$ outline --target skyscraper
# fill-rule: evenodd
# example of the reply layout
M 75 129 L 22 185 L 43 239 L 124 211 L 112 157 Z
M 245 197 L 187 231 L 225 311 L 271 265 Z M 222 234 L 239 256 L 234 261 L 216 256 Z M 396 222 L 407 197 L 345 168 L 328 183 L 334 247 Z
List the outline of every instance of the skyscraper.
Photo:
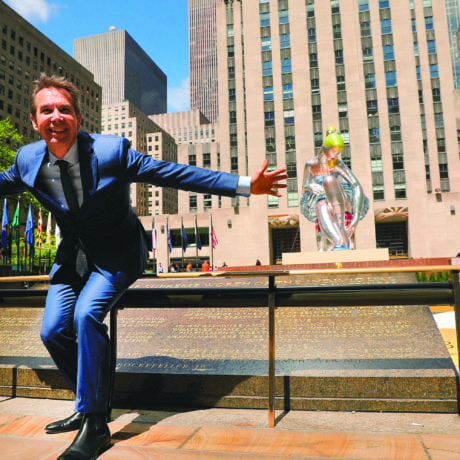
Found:
M 117 30 L 111 26 L 107 33 L 80 38 L 74 40 L 74 58 L 93 73 L 95 79 L 103 88 L 102 101 L 104 105 L 117 103 L 127 99 L 147 115 L 167 112 L 167 78 L 165 74 L 125 30 Z
M 388 247 L 392 257 L 426 257 L 455 255 L 458 251 L 457 237 L 453 229 L 459 226 L 460 199 L 459 120 L 452 68 L 456 65 L 449 46 L 448 7 L 455 3 L 430 0 L 397 1 L 391 0 L 307 0 L 299 2 L 284 0 L 264 0 L 245 2 L 229 0 L 217 5 L 219 101 L 219 137 L 223 170 L 244 174 L 255 170 L 265 157 L 271 168 L 286 166 L 289 174 L 287 193 L 280 198 L 268 196 L 264 219 L 260 215 L 251 230 L 259 236 L 255 248 L 273 250 L 275 260 L 279 260 L 278 253 L 295 246 L 300 237 L 300 251 L 316 251 L 314 228 L 299 212 L 299 201 L 303 192 L 303 171 L 305 163 L 321 147 L 326 126 L 333 125 L 341 132 L 345 142 L 342 158 L 354 171 L 370 200 L 370 211 L 358 228 L 357 240 L 358 248 Z M 278 216 L 286 216 L 287 227 L 278 231 L 273 223 Z M 238 204 L 240 216 L 246 201 L 240 199 Z M 289 236 L 290 227 L 294 227 L 299 227 Z
M 189 40 L 190 80 L 190 106 L 191 110 L 199 109 L 212 123 L 216 121 L 218 114 L 218 107 L 217 96 L 218 90 L 217 67 L 217 41 L 216 18 L 216 4 L 223 0 L 189 0 Z

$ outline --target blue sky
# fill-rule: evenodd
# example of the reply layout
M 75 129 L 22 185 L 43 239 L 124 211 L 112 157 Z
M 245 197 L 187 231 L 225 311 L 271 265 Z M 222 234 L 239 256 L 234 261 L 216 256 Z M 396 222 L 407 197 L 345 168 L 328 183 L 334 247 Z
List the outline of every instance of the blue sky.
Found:
M 189 67 L 188 44 L 188 0 L 172 0 L 168 2 L 157 0 L 20 0 L 5 0 L 5 2 L 40 31 L 70 55 L 73 56 L 73 39 L 106 32 L 111 25 L 119 29 L 125 29 L 165 73 L 168 79 L 168 112 L 189 110 Z

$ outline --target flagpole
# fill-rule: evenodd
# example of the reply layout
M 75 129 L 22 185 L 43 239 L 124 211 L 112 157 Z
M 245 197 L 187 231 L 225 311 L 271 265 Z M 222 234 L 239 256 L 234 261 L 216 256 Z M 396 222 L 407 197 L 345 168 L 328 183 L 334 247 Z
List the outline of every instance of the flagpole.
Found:
M 181 259 L 182 261 L 181 266 L 184 267 L 184 242 L 183 233 L 184 229 L 183 224 L 183 218 L 181 215 L 181 231 L 180 229 L 181 237 Z
M 196 255 L 196 262 L 195 264 L 198 271 L 198 236 L 197 221 L 197 217 L 195 214 L 195 237 Z
M 212 218 L 212 214 L 210 214 L 210 237 L 211 255 L 211 268 L 215 267 L 214 266 L 213 255 L 213 248 L 214 250 L 213 243 L 213 229 Z
M 170 262 L 170 257 L 169 240 L 168 242 L 169 234 L 169 218 L 167 218 L 166 221 L 166 229 L 167 247 L 167 266 L 166 271 L 169 272 Z

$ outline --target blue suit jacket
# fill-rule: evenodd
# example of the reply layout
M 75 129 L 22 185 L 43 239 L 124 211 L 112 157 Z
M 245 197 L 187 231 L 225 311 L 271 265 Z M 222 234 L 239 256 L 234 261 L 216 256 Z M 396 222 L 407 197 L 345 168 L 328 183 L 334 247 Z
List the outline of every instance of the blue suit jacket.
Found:
M 37 177 L 41 166 L 46 157 L 46 143 L 41 141 L 22 147 L 16 154 L 14 165 L 7 171 L 0 174 L 0 196 L 30 191 L 44 207 L 53 213 L 63 238 L 56 255 L 50 278 L 74 260 L 76 241 L 79 241 L 91 262 L 117 287 L 125 288 L 141 275 L 145 268 L 150 242 L 143 227 L 130 205 L 130 184 L 134 182 L 145 182 L 153 185 L 178 188 L 183 190 L 227 196 L 235 196 L 239 176 L 183 165 L 156 160 L 131 149 L 128 140 L 114 136 L 98 135 L 78 132 L 78 143 L 83 195 L 83 203 L 76 217 L 63 209 L 46 194 L 47 187 Z

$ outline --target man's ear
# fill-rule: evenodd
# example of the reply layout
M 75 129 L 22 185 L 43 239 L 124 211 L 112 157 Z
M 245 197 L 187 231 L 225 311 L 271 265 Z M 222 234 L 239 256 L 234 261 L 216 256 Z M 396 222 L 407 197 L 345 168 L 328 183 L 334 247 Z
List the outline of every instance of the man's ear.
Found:
M 32 113 L 30 115 L 30 119 L 32 123 L 33 127 L 35 131 L 39 131 L 38 125 L 35 119 L 35 118 Z

